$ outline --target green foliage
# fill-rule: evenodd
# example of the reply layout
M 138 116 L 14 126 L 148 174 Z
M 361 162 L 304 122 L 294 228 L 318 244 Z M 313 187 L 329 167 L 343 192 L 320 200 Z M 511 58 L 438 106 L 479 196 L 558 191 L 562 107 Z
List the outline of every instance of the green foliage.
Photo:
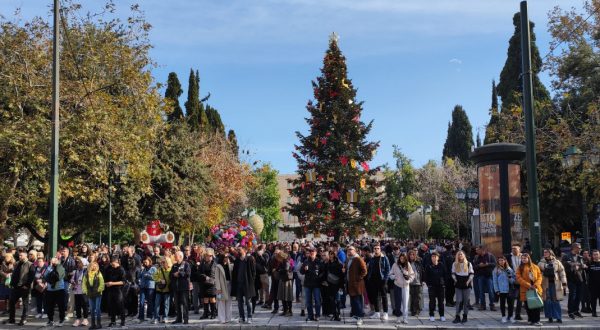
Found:
M 472 126 L 471 125 L 467 115 L 462 106 L 456 105 L 452 113 L 452 122 L 449 124 L 447 136 L 443 151 L 443 159 L 458 159 L 463 163 L 470 163 L 469 154 L 473 146 Z
M 485 144 L 495 143 L 500 141 L 498 137 L 495 135 L 498 130 L 499 113 L 498 100 L 497 89 L 494 79 L 492 82 L 492 98 L 491 107 L 489 111 L 490 115 L 490 120 L 486 128 L 486 132 L 485 136 L 484 143 Z
M 264 228 L 260 236 L 263 242 L 268 242 L 277 241 L 279 225 L 282 221 L 280 205 L 280 197 L 277 179 L 278 171 L 272 168 L 270 164 L 265 164 L 252 172 L 253 182 L 248 191 L 248 208 L 253 209 L 263 218 L 264 224 Z
M 218 111 L 209 105 L 207 105 L 206 108 L 207 125 L 207 129 L 210 133 L 225 136 L 225 128 Z
M 168 77 L 167 88 L 165 94 L 165 101 L 171 102 L 173 108 L 171 112 L 168 113 L 168 121 L 171 122 L 182 119 L 184 116 L 183 112 L 179 103 L 179 98 L 183 92 L 178 78 L 176 72 L 171 72 Z
M 200 80 L 198 71 L 194 72 L 191 68 L 188 83 L 188 92 L 187 101 L 185 102 L 186 114 L 187 120 L 191 130 L 204 133 L 208 132 L 208 119 L 203 105 L 200 100 L 200 85 L 199 87 Z
M 456 239 L 456 233 L 448 223 L 437 219 L 437 215 L 436 217 L 435 214 L 432 217 L 432 223 L 431 227 L 429 231 L 429 236 L 440 239 Z
M 237 156 L 239 155 L 239 148 L 237 138 L 234 130 L 230 129 L 227 135 L 227 139 L 231 147 L 233 154 Z
M 515 13 L 513 20 L 513 24 L 515 28 L 514 33 L 510 38 L 506 61 L 500 75 L 500 79 L 497 87 L 497 91 L 502 103 L 502 111 L 521 105 L 522 85 L 521 72 L 522 74 L 521 41 L 520 13 Z M 535 42 L 534 23 L 530 22 L 532 72 L 534 99 L 541 101 L 546 101 L 551 99 L 549 93 L 541 82 L 538 76 L 542 66 L 542 60 Z
M 288 206 L 289 213 L 297 217 L 305 234 L 310 233 L 317 237 L 322 233 L 337 239 L 343 235 L 355 237 L 361 232 L 382 233 L 387 223 L 378 215 L 382 212 L 380 203 L 381 195 L 376 188 L 383 184 L 374 179 L 378 169 L 367 168 L 379 143 L 366 141 L 372 124 L 365 125 L 360 119 L 363 104 L 355 100 L 356 92 L 351 81 L 347 77 L 347 70 L 344 57 L 338 46 L 336 38 L 332 37 L 326 52 L 321 74 L 313 84 L 313 90 L 316 101 L 309 101 L 307 107 L 310 116 L 306 120 L 310 127 L 307 135 L 296 133 L 300 142 L 293 154 L 298 164 L 297 179 L 289 181 L 294 185 L 290 195 L 299 201 Z M 349 193 L 352 189 L 358 195 L 358 201 L 354 203 L 347 199 Z M 310 179 L 309 173 L 314 173 L 314 180 Z

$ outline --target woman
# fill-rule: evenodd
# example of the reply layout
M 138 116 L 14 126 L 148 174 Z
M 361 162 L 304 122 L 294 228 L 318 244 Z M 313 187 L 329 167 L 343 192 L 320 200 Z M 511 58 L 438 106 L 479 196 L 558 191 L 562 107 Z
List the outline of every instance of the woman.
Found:
M 394 263 L 389 276 L 394 282 L 393 294 L 394 294 L 395 307 L 394 314 L 398 317 L 397 322 L 399 323 L 408 324 L 408 306 L 410 294 L 409 295 L 410 288 L 410 284 L 415 278 L 415 273 L 408 260 L 408 257 L 406 253 L 402 252 L 399 256 L 396 263 Z
M 423 308 L 422 292 L 423 278 L 423 272 L 424 270 L 422 265 L 421 260 L 418 256 L 416 249 L 411 249 L 408 253 L 408 259 L 411 266 L 415 274 L 415 278 L 413 280 L 410 284 L 409 301 L 411 316 L 418 316 Z
M 155 295 L 153 319 L 153 324 L 168 322 L 168 317 L 170 302 L 170 279 L 169 275 L 171 271 L 172 265 L 170 258 L 162 257 L 159 262 L 160 266 L 152 278 L 155 282 Z M 160 311 L 162 306 L 162 312 Z
M 45 280 L 48 284 L 46 288 L 46 311 L 48 318 L 47 326 L 54 326 L 54 311 L 55 307 L 58 307 L 59 315 L 59 327 L 63 325 L 65 318 L 66 297 L 65 290 L 65 270 L 57 257 L 52 258 L 45 274 Z
M 204 250 L 204 262 L 200 266 L 199 273 L 200 271 L 200 280 L 202 284 L 202 294 L 204 313 L 200 319 L 213 319 L 217 317 L 215 283 L 216 262 L 214 259 L 214 251 L 211 247 Z
M 99 266 L 99 270 L 103 277 L 104 278 L 106 278 L 107 270 L 111 267 L 110 262 L 110 257 L 108 253 L 104 253 L 100 255 L 99 263 L 98 261 Z M 107 311 L 108 313 L 108 307 L 107 290 L 103 290 L 102 294 L 101 305 L 101 311 L 106 313 Z
M 294 296 L 293 291 L 293 276 L 291 260 L 288 254 L 283 251 L 279 251 L 279 253 L 275 256 L 279 261 L 279 265 L 277 271 L 279 280 L 277 294 L 277 299 L 282 301 L 283 307 L 283 312 L 280 314 L 283 316 L 292 316 L 292 301 Z
M 492 272 L 493 278 L 493 283 L 494 291 L 500 300 L 500 306 L 502 317 L 502 323 L 505 323 L 509 320 L 514 323 L 513 315 L 514 299 L 512 293 L 515 280 L 515 273 L 509 266 L 504 256 L 500 256 L 497 258 L 496 267 Z M 506 316 L 506 306 L 508 303 L 508 320 Z
M 102 294 L 105 288 L 104 279 L 99 269 L 99 264 L 96 262 L 91 262 L 88 267 L 87 273 L 84 276 L 82 282 L 82 290 L 84 295 L 88 298 L 91 315 L 91 325 L 90 329 L 102 329 L 101 320 L 101 304 Z
M 521 264 L 517 271 L 517 281 L 520 286 L 519 298 L 525 304 L 529 322 L 532 325 L 541 326 L 540 319 L 540 308 L 533 309 L 528 307 L 526 295 L 528 290 L 535 290 L 540 296 L 543 292 L 541 285 L 542 283 L 542 275 L 539 267 L 532 262 L 529 254 L 523 253 L 521 256 Z
M 138 280 L 140 289 L 139 304 L 139 312 L 138 318 L 142 323 L 145 319 L 145 314 L 149 319 L 153 319 L 154 306 L 155 294 L 155 287 L 154 274 L 156 273 L 156 269 L 152 263 L 152 259 L 148 256 L 142 261 L 142 268 L 138 275 Z M 144 306 L 147 302 L 147 311 L 148 312 L 144 313 Z
M 544 313 L 550 324 L 555 320 L 559 323 L 562 323 L 562 316 L 560 303 L 559 301 L 563 299 L 563 288 L 566 288 L 567 282 L 565 270 L 561 262 L 555 258 L 555 255 L 553 251 L 549 249 L 543 249 L 543 257 L 538 265 L 542 273 L 542 283 L 544 306 Z
M 8 306 L 8 300 L 11 295 L 11 291 L 10 284 L 11 278 L 15 263 L 14 254 L 9 252 L 4 253 L 4 260 L 0 266 L 0 299 L 5 300 L 5 306 Z
M 107 293 L 107 303 L 109 314 L 111 321 L 108 327 L 112 327 L 116 326 L 116 318 L 119 314 L 121 321 L 121 326 L 125 326 L 125 318 L 126 316 L 125 311 L 123 290 L 122 289 L 126 281 L 126 272 L 120 264 L 120 260 L 118 256 L 112 256 L 110 266 L 106 271 L 104 279 Z
M 76 319 L 73 324 L 74 328 L 80 325 L 84 326 L 88 326 L 88 304 L 86 300 L 85 301 L 86 296 L 84 294 L 82 286 L 84 276 L 86 271 L 83 262 L 82 257 L 76 257 L 76 265 L 77 267 L 72 276 L 70 280 L 71 290 L 74 294 Z
M 44 317 L 45 308 L 44 304 L 45 298 L 45 293 L 47 284 L 44 279 L 47 268 L 46 264 L 43 258 L 37 258 L 34 270 L 35 270 L 33 286 L 33 290 L 31 290 L 31 295 L 35 298 L 37 314 L 35 317 L 39 319 Z
M 340 262 L 335 252 L 331 251 L 327 252 L 323 252 L 323 260 L 325 263 L 327 274 L 326 280 L 327 286 L 323 288 L 322 296 L 327 300 L 327 305 L 331 306 L 332 317 L 331 320 L 337 321 L 341 321 L 340 316 L 340 299 L 339 290 L 344 287 L 344 279 L 343 266 Z M 289 316 L 292 316 L 291 309 L 291 299 L 288 303 Z M 323 308 L 326 305 L 324 301 Z M 325 307 L 324 309 L 324 315 L 325 313 Z
M 231 284 L 232 279 L 231 277 L 233 270 L 233 265 L 227 253 L 220 254 L 218 259 L 219 261 L 216 267 L 215 280 L 215 287 L 218 306 L 217 305 L 218 315 L 218 319 L 221 324 L 224 324 L 232 321 L 232 309 Z
M 451 275 L 454 282 L 456 299 L 455 303 L 456 313 L 455 319 L 452 323 L 466 323 L 468 316 L 468 306 L 474 275 L 473 265 L 467 260 L 465 253 L 460 249 L 456 254 L 454 263 L 452 264 Z M 462 319 L 461 321 L 460 315 L 461 309 L 463 313 Z

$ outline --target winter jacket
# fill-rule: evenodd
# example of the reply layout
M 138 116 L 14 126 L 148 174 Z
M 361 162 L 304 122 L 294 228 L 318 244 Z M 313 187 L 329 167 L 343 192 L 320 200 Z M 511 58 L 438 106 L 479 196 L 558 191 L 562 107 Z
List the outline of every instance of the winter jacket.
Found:
M 445 284 L 445 279 L 446 275 L 445 266 L 439 262 L 436 266 L 432 263 L 425 268 L 424 277 L 428 287 L 443 287 Z
M 303 286 L 307 288 L 319 288 L 321 284 L 326 278 L 326 272 L 325 265 L 318 259 L 312 260 L 308 257 L 300 270 L 301 274 L 305 275 L 304 282 Z
M 57 266 L 49 265 L 48 267 L 45 274 L 45 279 L 48 284 L 47 289 L 49 291 L 55 291 L 64 290 L 65 288 L 65 269 L 60 263 L 56 265 Z M 50 283 L 49 278 L 54 275 L 52 275 L 54 269 L 56 269 L 56 273 L 58 274 L 58 280 L 56 283 L 52 284 Z
M 155 286 L 154 275 L 156 272 L 156 267 L 152 266 L 148 267 L 150 268 L 143 267 L 139 273 L 138 277 L 139 285 L 140 289 L 144 289 L 146 288 L 151 289 L 155 289 Z
M 410 265 L 405 269 L 401 269 L 398 263 L 394 263 L 389 274 L 389 278 L 394 281 L 394 285 L 395 285 L 401 288 L 405 288 L 409 287 L 410 283 L 415 279 L 415 275 L 414 271 Z
M 171 279 L 170 283 L 172 287 L 172 291 L 190 291 L 190 284 L 191 268 L 189 263 L 185 261 L 181 261 L 181 263 L 173 265 L 171 269 L 170 275 Z M 180 274 L 176 277 L 175 275 L 176 273 Z
M 531 286 L 536 290 L 538 294 L 542 295 L 542 277 L 540 269 L 538 266 L 532 263 L 530 263 L 525 265 L 521 265 L 516 271 L 517 281 L 520 286 L 520 295 L 519 297 L 522 302 L 526 301 L 526 293 Z
M 99 271 L 92 274 L 88 272 L 84 275 L 82 282 L 82 292 L 89 298 L 93 298 L 101 296 L 105 288 L 103 274 Z
M 379 269 L 380 273 L 379 274 L 382 281 L 387 281 L 391 267 L 388 258 L 383 254 L 379 257 L 373 256 L 369 261 L 367 266 L 368 270 L 367 275 L 367 280 L 370 280 L 378 269 L 377 260 L 379 260 Z
M 26 260 L 27 261 L 19 261 L 15 264 L 14 269 L 12 275 L 10 284 L 12 288 L 30 288 L 35 276 L 35 267 L 30 261 Z
M 563 284 L 566 284 L 567 282 L 566 272 L 564 267 L 558 259 L 554 258 L 547 260 L 544 258 L 537 264 L 542 274 L 542 278 L 543 299 L 546 300 L 546 293 L 551 281 L 548 277 L 544 276 L 544 271 L 551 263 L 554 270 L 554 281 L 556 292 L 556 296 L 557 300 L 563 300 Z
M 516 276 L 513 270 L 509 267 L 504 269 L 497 267 L 492 271 L 493 279 L 494 292 L 501 293 L 509 293 L 511 287 L 515 284 Z
M 70 281 L 71 288 L 70 286 L 71 291 L 74 294 L 79 295 L 83 294 L 83 290 L 82 286 L 84 275 L 86 274 L 86 270 L 84 269 L 76 269 L 73 273 L 73 274 Z
M 165 268 L 159 267 L 153 275 L 153 279 L 155 284 L 155 288 L 157 292 L 163 293 L 167 293 L 170 292 L 170 283 L 171 281 L 170 276 L 171 268 L 163 269 Z M 160 289 L 158 283 L 159 283 L 164 280 L 166 285 L 164 288 Z

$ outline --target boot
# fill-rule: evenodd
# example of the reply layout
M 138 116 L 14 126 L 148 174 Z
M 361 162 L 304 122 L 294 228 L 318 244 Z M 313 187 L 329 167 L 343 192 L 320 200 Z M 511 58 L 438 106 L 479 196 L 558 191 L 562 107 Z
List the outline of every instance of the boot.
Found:
M 455 319 L 454 319 L 453 323 L 458 324 L 456 323 L 461 323 L 461 319 L 459 315 L 456 315 Z
M 464 313 L 462 319 L 461 323 L 466 323 L 467 321 L 467 315 L 465 314 Z
M 96 329 L 96 321 L 94 317 L 92 317 L 91 320 L 91 325 L 89 329 Z
M 125 325 L 125 316 L 121 316 L 121 327 L 124 327 Z
M 203 319 L 209 319 L 209 314 L 210 316 L 209 309 L 209 303 L 204 303 L 203 306 L 204 311 L 202 316 L 200 317 L 201 321 Z
M 210 310 L 211 316 L 210 314 L 210 319 L 215 319 L 217 316 L 217 310 L 216 303 L 210 303 Z
M 96 325 L 96 329 L 100 329 L 102 328 L 101 321 L 101 317 L 98 317 L 97 320 Z

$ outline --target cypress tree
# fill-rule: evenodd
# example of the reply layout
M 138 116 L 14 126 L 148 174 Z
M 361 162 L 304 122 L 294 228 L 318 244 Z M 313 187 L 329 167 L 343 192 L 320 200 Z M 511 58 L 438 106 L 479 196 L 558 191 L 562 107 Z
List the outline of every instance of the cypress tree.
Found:
M 514 33 L 510 39 L 507 54 L 507 59 L 500 75 L 500 79 L 497 87 L 500 98 L 502 102 L 502 109 L 508 109 L 515 106 L 521 106 L 522 84 L 521 74 L 522 72 L 521 46 L 520 13 L 516 13 L 513 18 L 513 24 L 515 28 Z M 533 86 L 533 93 L 536 101 L 545 101 L 550 100 L 550 94 L 540 80 L 538 74 L 542 65 L 542 60 L 535 42 L 536 37 L 533 31 L 534 23 L 530 22 L 532 70 Z
M 200 125 L 199 114 L 200 107 L 199 92 L 199 88 L 198 81 L 194 72 L 191 68 L 188 83 L 188 88 L 187 101 L 185 102 L 186 114 L 187 119 L 191 129 L 195 131 L 200 129 Z
M 484 144 L 488 144 L 498 142 L 497 133 L 498 128 L 497 126 L 499 121 L 498 100 L 497 88 L 493 79 L 492 84 L 492 98 L 491 107 L 489 111 L 490 115 L 490 120 L 486 128 L 486 132 L 484 140 Z
M 452 113 L 452 121 L 448 127 L 448 132 L 446 141 L 444 145 L 443 154 L 443 159 L 453 159 L 457 158 L 465 164 L 470 163 L 469 154 L 473 146 L 472 126 L 471 125 L 467 115 L 461 105 L 456 105 Z
M 167 118 L 169 122 L 182 119 L 184 115 L 181 107 L 179 103 L 179 98 L 183 92 L 181 88 L 181 85 L 175 72 L 171 72 L 168 77 L 167 88 L 165 94 L 165 98 L 173 102 L 173 111 L 169 114 Z
M 220 115 L 216 109 L 208 105 L 207 105 L 205 113 L 206 113 L 207 123 L 207 128 L 210 133 L 225 136 L 225 128 Z
M 233 129 L 230 129 L 227 135 L 227 139 L 232 149 L 232 151 L 236 157 L 238 156 L 239 152 L 239 148 L 237 138 L 235 133 Z
M 479 132 L 477 133 L 476 142 L 476 146 L 477 148 L 481 147 L 482 143 Z

